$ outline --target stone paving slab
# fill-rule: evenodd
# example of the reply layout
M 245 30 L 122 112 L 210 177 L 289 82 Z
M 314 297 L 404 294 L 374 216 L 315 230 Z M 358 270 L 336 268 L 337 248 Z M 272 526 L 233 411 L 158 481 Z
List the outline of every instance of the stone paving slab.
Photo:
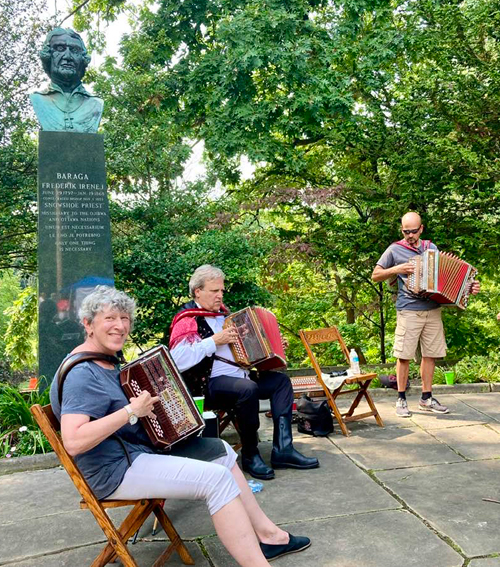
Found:
M 467 425 L 473 425 L 494 422 L 494 418 L 485 413 L 478 411 L 475 407 L 475 400 L 481 396 L 490 396 L 494 394 L 467 395 L 441 396 L 438 398 L 440 403 L 447 406 L 450 410 L 450 414 L 437 414 L 420 410 L 417 401 L 409 405 L 412 415 L 411 419 L 418 425 L 428 430 L 437 429 Z
M 498 433 L 500 433 L 500 423 L 491 423 L 487 425 L 489 426 L 488 427 L 493 430 L 497 432 Z
M 62 549 L 92 544 L 105 541 L 105 536 L 92 516 L 88 511 L 81 510 L 33 518 L 28 521 L 4 524 L 1 527 L 2 536 L 0 540 L 0 558 L 4 561 L 11 561 L 20 560 L 26 557 L 49 553 L 53 553 Z M 23 536 L 28 533 L 28 537 Z
M 460 396 L 460 399 L 466 404 L 478 411 L 481 412 L 499 422 L 500 422 L 500 392 L 493 392 L 486 394 L 473 394 Z
M 496 431 L 485 425 L 474 425 L 436 430 L 432 431 L 432 435 L 466 458 L 471 460 L 484 459 L 500 458 L 500 431 Z
M 276 479 L 265 483 L 257 498 L 270 517 L 293 533 L 308 535 L 314 540 L 310 550 L 275 561 L 274 565 L 346 567 L 464 567 L 500 567 L 500 532 L 500 505 L 482 501 L 484 497 L 500 500 L 500 393 L 437 395 L 454 410 L 449 416 L 420 413 L 410 420 L 401 420 L 394 415 L 395 396 L 392 391 L 390 397 L 378 398 L 376 404 L 387 426 L 380 429 L 372 417 L 349 425 L 352 435 L 344 438 L 336 424 L 335 433 L 326 438 L 315 438 L 294 432 L 294 445 L 305 454 L 319 456 L 321 468 L 309 471 L 277 470 Z M 79 496 L 65 472 L 57 469 L 0 475 L 0 564 L 24 567 L 44 567 L 91 564 L 105 540 L 90 512 L 79 509 Z M 214 533 L 213 525 L 203 502 L 169 501 L 165 507 L 195 557 L 196 565 L 235 565 Z M 165 544 L 163 531 L 151 538 L 153 517 L 147 520 L 139 535 L 148 541 L 141 541 L 131 550 L 141 567 L 150 566 Z M 261 448 L 264 459 L 269 462 L 272 443 L 272 421 L 261 414 Z M 113 519 L 124 518 L 127 509 L 110 510 Z M 168 564 L 181 565 L 176 555 Z M 203 556 L 202 547 L 209 551 L 210 561 Z M 410 404 L 418 404 L 417 396 L 410 398 Z M 463 549 L 463 558 L 457 551 Z
M 474 559 L 469 563 L 469 567 L 500 567 L 500 557 L 496 557 L 494 558 Z
M 273 566 L 304 567 L 402 567 L 462 567 L 463 558 L 412 515 L 404 511 L 384 511 L 376 513 L 352 515 L 336 518 L 284 525 L 283 529 L 295 534 L 310 537 L 313 543 L 310 548 L 300 553 L 288 555 L 273 562 Z M 225 550 L 217 538 L 204 542 L 215 567 L 236 567 L 236 563 Z
M 380 400 L 374 400 L 375 405 L 384 423 L 384 427 L 416 427 L 416 424 L 410 419 L 403 419 L 395 415 L 395 409 L 396 395 L 392 398 Z M 356 423 L 362 423 L 371 427 L 378 427 L 378 426 L 374 418 L 368 418 Z M 366 401 L 359 404 L 359 413 L 362 413 L 366 411 L 371 411 Z M 348 428 L 352 430 L 352 425 L 349 423 Z
M 285 523 L 296 521 L 305 521 L 320 517 L 329 517 L 352 513 L 368 512 L 375 510 L 400 508 L 400 504 L 353 463 L 326 439 L 309 437 L 304 441 L 297 441 L 294 446 L 308 455 L 314 454 L 320 461 L 320 468 L 304 471 L 287 469 L 276 471 L 276 478 L 271 481 L 263 481 L 264 489 L 255 496 L 263 509 L 274 522 Z M 165 509 L 182 537 L 190 539 L 215 533 L 214 528 L 203 502 L 167 501 Z M 266 462 L 270 462 L 271 443 L 260 443 L 261 453 Z M 148 526 L 144 526 L 147 533 Z
M 469 557 L 500 553 L 500 505 L 482 501 L 485 497 L 500 500 L 500 460 L 476 461 L 401 470 L 381 471 L 374 474 L 392 491 L 405 501 L 408 506 L 428 521 L 441 533 L 451 538 L 464 552 Z
M 77 491 L 65 470 L 61 467 L 48 470 L 6 475 L 0 477 L 0 523 L 7 522 L 22 522 L 45 515 L 62 513 L 78 509 L 80 497 Z
M 442 415 L 423 411 L 418 408 L 418 397 L 408 398 L 409 408 L 412 413 L 412 418 L 400 418 L 395 415 L 395 408 L 396 394 L 390 397 L 375 400 L 375 404 L 384 422 L 384 427 L 393 427 L 404 428 L 418 426 L 427 430 L 442 429 L 467 425 L 476 425 L 488 423 L 494 426 L 499 424 L 500 414 L 500 397 L 500 393 L 476 394 L 459 394 L 439 396 L 439 401 L 450 408 L 450 413 Z M 348 426 L 352 433 L 357 429 L 368 427 L 378 427 L 373 418 L 368 418 Z M 359 413 L 370 410 L 365 401 L 359 404 Z M 346 400 L 342 400 L 338 407 L 346 410 L 349 406 Z
M 435 439 L 426 432 L 419 428 L 387 428 L 373 427 L 359 432 L 349 437 L 335 437 L 334 444 L 342 450 L 360 466 L 366 469 L 372 469 L 377 470 L 432 465 L 443 463 L 451 463 L 464 461 L 464 459 L 455 453 L 448 447 Z
M 473 408 L 474 400 L 471 395 L 440 396 L 439 401 L 450 408 L 450 413 L 442 415 L 420 410 L 418 406 L 418 397 L 408 398 L 409 408 L 412 414 L 411 418 L 400 418 L 395 415 L 396 394 L 392 397 L 374 401 L 385 427 L 412 427 L 419 426 L 425 429 L 435 429 L 487 423 L 495 423 L 495 418 Z M 363 426 L 378 427 L 374 418 L 367 418 L 355 423 L 363 424 Z M 361 402 L 355 413 L 361 413 L 369 411 L 369 405 L 365 402 Z M 345 399 L 337 405 L 344 411 L 350 406 Z M 348 427 L 352 432 L 354 424 L 349 424 Z M 480 397 L 478 402 L 482 403 Z
M 411 420 L 398 418 L 395 414 L 395 396 L 394 399 L 388 398 L 374 400 L 375 405 L 384 423 L 384 427 L 415 427 L 415 424 Z M 368 417 L 359 421 L 348 423 L 347 426 L 352 435 L 358 431 L 373 427 L 378 429 L 379 427 L 374 417 Z M 363 399 L 356 409 L 355 414 L 367 412 L 371 410 L 367 403 Z M 343 398 L 337 404 L 341 412 L 346 412 L 350 406 L 350 400 Z M 334 425 L 335 433 L 342 435 L 340 428 L 334 417 Z
M 51 555 L 40 556 L 35 558 L 17 562 L 9 563 L 9 567 L 62 567 L 87 566 L 91 564 L 103 548 L 102 544 L 100 545 L 94 545 L 62 552 Z M 131 553 L 134 558 L 140 567 L 151 567 L 156 559 L 163 551 L 168 542 L 163 543 L 147 541 L 138 541 L 135 545 L 131 546 Z M 185 542 L 185 543 L 195 562 L 196 567 L 202 567 L 210 565 L 209 561 L 205 558 L 199 546 L 194 542 Z M 178 554 L 174 553 L 166 563 L 166 567 L 179 567 L 184 565 L 180 559 Z M 109 565 L 123 565 L 120 561 L 118 563 Z M 0 565 L 4 564 L 0 559 Z

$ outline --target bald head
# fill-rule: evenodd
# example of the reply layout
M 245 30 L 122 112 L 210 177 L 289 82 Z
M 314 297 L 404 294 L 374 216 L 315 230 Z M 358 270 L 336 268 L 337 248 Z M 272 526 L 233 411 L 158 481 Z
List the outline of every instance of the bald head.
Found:
M 407 243 L 408 244 L 416 248 L 419 244 L 419 239 L 424 227 L 423 227 L 420 215 L 415 212 L 408 212 L 402 217 L 401 222 L 401 227 L 404 238 Z
M 422 222 L 419 214 L 415 212 L 408 212 L 402 217 L 401 222 L 403 228 L 405 228 L 405 224 L 411 224 L 416 226 L 420 226 Z

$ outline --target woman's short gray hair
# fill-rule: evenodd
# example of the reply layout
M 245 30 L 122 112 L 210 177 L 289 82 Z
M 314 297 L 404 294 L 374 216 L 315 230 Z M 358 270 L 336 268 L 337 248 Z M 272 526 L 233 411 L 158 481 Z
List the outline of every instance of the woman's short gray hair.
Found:
M 211 265 L 207 264 L 201 266 L 197 268 L 191 277 L 189 283 L 189 289 L 191 297 L 194 298 L 196 289 L 203 289 L 206 282 L 212 280 L 221 278 L 225 280 L 225 274 L 221 269 Z
M 78 312 L 79 320 L 83 323 L 84 318 L 91 324 L 96 315 L 107 307 L 128 314 L 132 327 L 134 319 L 136 305 L 134 300 L 122 291 L 120 291 L 113 287 L 103 285 L 99 285 L 88 295 L 84 299 Z

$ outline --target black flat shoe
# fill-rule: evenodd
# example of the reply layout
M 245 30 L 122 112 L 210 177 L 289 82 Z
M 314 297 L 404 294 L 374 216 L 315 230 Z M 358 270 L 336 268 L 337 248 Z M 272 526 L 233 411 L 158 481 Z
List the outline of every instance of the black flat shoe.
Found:
M 242 456 L 242 469 L 253 477 L 262 480 L 270 480 L 275 478 L 275 474 L 273 469 L 266 465 L 259 453 L 249 457 Z
M 261 550 L 268 561 L 271 561 L 287 554 L 299 552 L 307 548 L 312 544 L 309 538 L 302 536 L 294 536 L 289 533 L 289 542 L 286 544 L 280 544 L 276 545 L 260 543 Z

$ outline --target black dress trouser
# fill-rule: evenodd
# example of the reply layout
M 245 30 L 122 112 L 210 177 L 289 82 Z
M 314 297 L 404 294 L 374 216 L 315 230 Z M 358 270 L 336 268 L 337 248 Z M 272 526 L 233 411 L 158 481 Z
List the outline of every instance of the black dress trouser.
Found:
M 275 423 L 281 415 L 292 419 L 293 389 L 288 375 L 282 372 L 270 371 L 261 371 L 255 380 L 221 375 L 209 380 L 207 406 L 216 409 L 222 409 L 226 411 L 233 411 L 237 421 L 243 449 L 251 449 L 251 445 L 257 445 L 257 431 L 259 427 L 259 400 L 270 399 L 272 417 Z

